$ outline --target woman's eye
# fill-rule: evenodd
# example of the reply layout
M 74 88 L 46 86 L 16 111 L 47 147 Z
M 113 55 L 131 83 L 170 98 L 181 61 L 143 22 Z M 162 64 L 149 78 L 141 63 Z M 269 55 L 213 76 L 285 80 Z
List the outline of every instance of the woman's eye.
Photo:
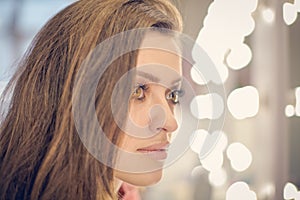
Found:
M 145 90 L 147 89 L 145 85 L 138 85 L 134 90 L 132 96 L 134 98 L 139 100 L 143 100 L 145 97 Z
M 173 90 L 168 93 L 166 98 L 169 100 L 171 100 L 173 104 L 177 104 L 179 103 L 179 99 L 182 95 L 184 93 L 180 90 Z

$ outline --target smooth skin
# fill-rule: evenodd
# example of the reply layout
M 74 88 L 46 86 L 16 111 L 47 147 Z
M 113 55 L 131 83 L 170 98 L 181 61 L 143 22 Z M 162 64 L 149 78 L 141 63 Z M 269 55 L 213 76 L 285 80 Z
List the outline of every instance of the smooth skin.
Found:
M 143 127 L 149 137 L 144 137 L 146 133 L 124 133 L 124 137 L 120 146 L 122 150 L 138 154 L 150 155 L 148 159 L 157 160 L 162 161 L 161 167 L 150 172 L 144 173 L 132 173 L 115 170 L 115 177 L 118 183 L 122 181 L 138 186 L 148 186 L 156 183 L 162 178 L 163 162 L 166 158 L 168 145 L 170 145 L 172 133 L 176 131 L 178 127 L 178 121 L 175 115 L 175 109 L 178 103 L 178 96 L 177 91 L 179 90 L 182 73 L 181 57 L 179 55 L 177 47 L 173 39 L 168 36 L 157 33 L 148 33 L 143 41 L 137 57 L 137 68 L 136 87 L 133 91 L 130 101 L 130 106 L 128 120 L 130 119 L 136 126 Z M 144 48 L 142 47 L 157 46 L 157 48 Z M 135 163 L 142 166 L 145 163 Z M 157 107 L 160 109 L 152 109 Z M 139 134 L 144 136 L 139 137 Z M 129 128 L 125 130 L 131 130 Z

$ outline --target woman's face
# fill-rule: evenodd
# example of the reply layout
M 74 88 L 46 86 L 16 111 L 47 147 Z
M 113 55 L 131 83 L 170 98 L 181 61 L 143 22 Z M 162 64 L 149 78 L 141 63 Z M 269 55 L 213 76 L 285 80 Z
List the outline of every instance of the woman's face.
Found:
M 159 181 L 162 175 L 163 162 L 167 157 L 167 149 L 170 144 L 172 133 L 177 130 L 178 126 L 177 120 L 175 117 L 175 110 L 178 105 L 182 72 L 181 59 L 177 54 L 168 50 L 178 52 L 175 42 L 170 38 L 159 33 L 148 33 L 143 41 L 137 57 L 136 79 L 135 82 L 136 87 L 133 89 L 130 100 L 129 115 L 127 121 L 127 126 L 136 126 L 134 127 L 127 127 L 123 133 L 124 135 L 120 146 L 122 150 L 133 153 L 145 155 L 149 161 L 153 160 L 161 163 L 161 167 L 155 169 L 150 172 L 140 173 L 124 172 L 116 170 L 115 175 L 116 178 L 134 185 L 145 186 L 153 184 Z M 160 48 L 153 48 L 143 49 L 143 47 L 153 46 L 155 42 Z M 145 162 L 135 164 L 142 166 Z M 127 162 L 131 162 L 129 159 Z

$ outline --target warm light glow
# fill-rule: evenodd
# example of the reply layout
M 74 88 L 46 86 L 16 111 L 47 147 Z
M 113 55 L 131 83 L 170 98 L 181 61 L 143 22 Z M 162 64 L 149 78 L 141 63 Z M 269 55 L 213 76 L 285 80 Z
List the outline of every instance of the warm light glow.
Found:
M 256 88 L 252 86 L 247 86 L 245 87 L 236 89 L 231 92 L 228 97 L 227 104 L 229 110 L 232 115 L 237 119 L 243 119 L 255 116 L 258 112 L 259 108 L 259 94 Z
M 217 148 L 219 148 L 220 151 L 225 151 L 226 148 L 228 144 L 228 140 L 227 136 L 224 132 L 220 131 L 221 132 L 221 136 L 218 142 L 219 147 L 218 145 Z
M 250 47 L 245 44 L 241 44 L 232 48 L 227 58 L 227 62 L 229 67 L 235 70 L 238 70 L 243 68 L 247 66 L 251 60 L 252 58 L 252 53 Z
M 300 11 L 300 0 L 294 0 L 294 5 L 296 8 L 299 13 Z
M 207 84 L 209 80 L 206 80 L 202 74 L 198 71 L 197 71 L 195 67 L 192 67 L 191 70 L 191 77 L 195 83 L 200 84 L 198 85 L 203 85 Z
M 197 177 L 203 174 L 204 172 L 205 174 L 205 169 L 201 166 L 197 166 L 195 167 L 194 167 L 191 173 L 192 178 L 193 177 Z
M 200 73 L 194 69 L 191 72 L 192 79 L 198 84 L 202 85 L 210 81 L 211 81 L 217 84 L 221 84 L 225 82 L 227 80 L 228 76 L 228 70 L 226 66 L 224 65 L 223 61 L 224 59 L 223 48 L 220 47 L 220 44 L 218 44 L 220 48 L 216 49 L 217 48 L 213 45 L 217 45 L 216 43 L 210 42 L 211 43 L 206 42 L 202 43 L 203 42 L 198 41 L 200 46 L 208 53 L 210 60 L 209 61 L 197 56 L 197 52 L 195 51 L 198 49 L 193 49 L 192 54 L 195 61 L 195 65 L 196 65 L 201 68 L 202 71 Z M 203 36 L 207 33 L 202 29 L 199 34 L 198 38 L 207 38 L 204 40 L 214 40 L 216 36 L 211 35 Z M 194 65 L 193 68 L 195 67 Z
M 254 12 L 256 9 L 258 4 L 258 0 L 254 0 L 252 1 L 245 1 L 241 2 L 243 3 L 243 6 L 244 4 L 246 8 L 249 9 L 250 12 Z
M 224 132 L 220 132 L 221 134 L 221 135 L 216 145 L 208 155 L 204 158 L 200 159 L 200 161 L 203 167 L 204 168 L 209 171 L 214 171 L 218 170 L 222 167 L 224 158 L 223 157 L 223 153 L 227 146 L 228 140 L 226 135 Z M 215 132 L 211 134 L 208 136 L 212 136 L 217 133 Z M 199 156 L 200 158 L 200 155 Z
M 298 191 L 296 186 L 292 183 L 288 182 L 284 187 L 284 193 L 283 195 L 285 200 L 295 199 L 296 200 L 300 200 L 300 192 Z
M 300 192 L 297 192 L 295 195 L 295 196 L 294 200 L 300 200 Z
M 266 10 L 265 8 L 262 12 L 263 17 L 266 22 L 268 23 L 272 23 L 274 21 L 275 15 L 274 11 L 272 9 L 268 8 Z
M 227 174 L 225 170 L 223 168 L 219 168 L 219 169 L 210 172 L 208 177 L 209 179 L 210 184 L 216 187 L 223 186 L 227 179 Z
M 232 143 L 227 149 L 226 154 L 227 152 L 227 156 L 230 161 L 231 165 L 233 169 L 240 172 L 245 170 L 248 169 L 252 162 L 252 155 L 251 153 L 246 146 L 240 143 Z
M 297 10 L 296 6 L 290 3 L 284 3 L 283 6 L 283 16 L 284 20 L 287 25 L 290 25 L 294 23 L 297 17 Z
M 257 199 L 256 194 L 254 191 L 251 191 L 247 183 L 243 182 L 235 182 L 229 187 L 226 193 L 226 200 L 255 200 Z
M 295 113 L 295 109 L 293 105 L 287 105 L 285 108 L 285 115 L 288 117 L 292 117 Z
M 196 96 L 192 101 L 190 105 L 190 109 L 192 113 L 196 118 L 201 119 L 215 119 L 219 118 L 222 114 L 224 110 L 224 103 L 221 97 L 216 93 L 211 93 L 209 94 Z
M 201 163 L 203 167 L 204 168 L 209 171 L 213 171 L 217 170 L 222 167 L 224 158 L 223 156 L 223 152 L 218 150 L 214 149 L 208 156 L 203 159 L 200 160 Z
M 296 88 L 295 89 L 296 103 L 295 112 L 296 116 L 300 116 L 300 87 L 298 87 Z
M 226 67 L 224 63 L 219 63 L 217 66 L 217 70 L 220 76 L 222 83 L 225 83 L 228 78 L 229 74 L 228 68 Z
M 190 147 L 195 153 L 200 154 L 200 152 L 201 150 L 206 137 L 207 137 L 208 133 L 207 131 L 203 129 L 198 129 L 200 130 L 196 130 L 193 134 L 191 138 L 190 145 Z
M 275 185 L 272 183 L 266 183 L 266 184 L 262 186 L 260 193 L 262 199 L 270 199 L 275 193 Z
M 228 61 L 233 69 L 239 69 L 246 66 L 251 61 L 251 50 L 244 48 L 240 53 L 238 48 L 244 45 L 245 36 L 251 35 L 255 27 L 255 22 L 251 14 L 256 10 L 258 2 L 257 0 L 249 0 L 245 1 L 233 0 L 219 0 L 217 1 L 212 1 L 208 9 L 208 13 L 203 22 L 204 25 L 199 34 L 196 41 L 205 50 L 212 60 L 216 67 L 224 84 L 228 77 L 228 71 L 227 66 L 223 64 L 230 49 L 232 54 Z

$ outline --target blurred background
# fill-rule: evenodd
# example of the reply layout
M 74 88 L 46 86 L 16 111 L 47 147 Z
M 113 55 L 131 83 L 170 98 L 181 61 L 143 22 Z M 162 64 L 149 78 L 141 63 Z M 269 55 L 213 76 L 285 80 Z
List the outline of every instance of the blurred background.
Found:
M 199 149 L 203 143 L 203 135 L 208 134 L 207 130 L 200 128 L 193 133 L 194 139 L 191 143 L 191 149 L 173 165 L 165 169 L 165 175 L 159 184 L 142 190 L 143 199 L 148 200 L 158 199 L 167 200 L 203 200 L 251 200 L 255 199 L 264 200 L 300 199 L 300 155 L 300 54 L 300 0 L 172 0 L 182 13 L 184 21 L 184 32 L 200 44 L 212 59 L 219 73 L 225 89 L 226 95 L 225 109 L 219 111 L 225 116 L 224 128 L 220 130 L 221 136 L 213 152 L 204 159 L 199 159 Z M 74 1 L 68 0 L 61 0 L 57 1 L 49 0 L 0 0 L 0 92 L 8 81 L 18 61 L 24 53 L 34 36 L 47 20 L 60 10 Z M 198 107 L 202 112 L 201 116 L 195 116 L 205 123 L 214 117 L 209 106 L 214 96 L 204 96 L 195 100 Z M 200 88 L 205 86 L 207 80 L 202 80 L 197 71 L 191 69 L 190 76 L 195 85 Z

